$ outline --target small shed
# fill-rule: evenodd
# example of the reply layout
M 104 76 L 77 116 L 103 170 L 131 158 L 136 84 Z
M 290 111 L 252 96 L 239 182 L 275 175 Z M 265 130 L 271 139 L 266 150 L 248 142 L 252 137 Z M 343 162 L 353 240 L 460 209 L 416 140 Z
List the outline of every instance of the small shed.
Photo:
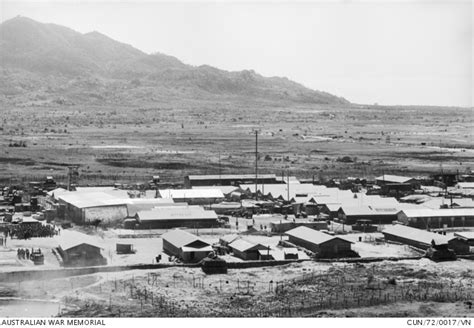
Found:
M 73 240 L 64 238 L 60 239 L 58 248 L 57 249 L 59 253 L 62 258 L 64 266 L 89 266 L 106 265 L 107 261 L 101 254 L 102 247 L 93 241 L 88 240 L 87 236 L 84 240 L 77 241 Z
M 116 246 L 116 253 L 119 254 L 131 254 L 136 253 L 136 251 L 133 246 L 133 244 L 129 244 L 117 243 Z
M 289 247 L 283 249 L 284 254 L 284 258 L 285 260 L 292 259 L 298 259 L 299 257 L 298 253 L 298 249 L 297 248 Z
M 175 256 L 186 262 L 197 262 L 208 256 L 207 255 L 214 250 L 209 243 L 190 233 L 179 229 L 172 230 L 162 235 L 163 243 L 163 251 L 169 255 Z
M 465 231 L 461 232 L 455 232 L 454 235 L 455 236 L 467 242 L 470 246 L 474 246 L 474 231 Z
M 258 250 L 259 256 L 259 260 L 264 261 L 270 260 L 274 260 L 274 258 L 271 251 L 270 247 L 266 247 L 268 248 L 265 250 Z
M 238 257 L 244 260 L 260 260 L 260 255 L 259 250 L 263 250 L 267 251 L 268 247 L 260 244 L 256 244 L 246 240 L 242 239 L 238 239 L 233 241 L 229 246 L 234 254 L 234 256 Z

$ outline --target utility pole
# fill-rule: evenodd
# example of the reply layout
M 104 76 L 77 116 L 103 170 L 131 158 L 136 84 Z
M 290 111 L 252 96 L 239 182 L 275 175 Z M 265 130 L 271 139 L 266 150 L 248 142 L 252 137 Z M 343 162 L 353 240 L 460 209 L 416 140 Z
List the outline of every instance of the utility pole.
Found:
M 219 185 L 222 185 L 221 178 L 221 161 L 220 150 L 219 152 Z
M 256 200 L 258 200 L 258 132 L 259 131 L 255 130 L 255 188 Z
M 289 174 L 289 170 L 287 170 L 287 198 L 288 202 L 290 201 L 289 196 L 290 198 L 290 185 Z

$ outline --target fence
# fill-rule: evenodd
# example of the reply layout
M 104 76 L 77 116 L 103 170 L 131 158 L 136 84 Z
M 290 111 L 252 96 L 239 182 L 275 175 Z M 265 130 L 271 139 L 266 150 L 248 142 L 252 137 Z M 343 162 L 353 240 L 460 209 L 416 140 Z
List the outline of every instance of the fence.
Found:
M 311 271 L 290 279 L 276 280 L 248 279 L 230 279 L 227 275 L 205 276 L 194 274 L 175 274 L 169 280 L 156 273 L 149 273 L 144 277 L 137 277 L 127 280 L 116 280 L 99 286 L 100 290 L 109 293 L 109 309 L 113 308 L 113 301 L 124 297 L 132 300 L 139 305 L 139 312 L 135 315 L 175 317 L 225 316 L 240 317 L 299 317 L 316 315 L 318 311 L 355 308 L 388 304 L 398 302 L 430 301 L 439 302 L 454 302 L 470 300 L 472 295 L 472 282 L 470 278 L 454 280 L 446 279 L 438 279 L 434 282 L 417 279 L 407 279 L 398 281 L 391 279 L 378 279 L 373 275 L 382 276 L 383 272 L 368 269 L 354 274 L 354 265 L 344 265 L 337 269 L 333 268 L 325 272 Z M 168 291 L 182 290 L 184 294 L 195 293 L 199 301 L 192 305 L 175 298 L 168 296 Z M 220 305 L 205 306 L 207 297 Z

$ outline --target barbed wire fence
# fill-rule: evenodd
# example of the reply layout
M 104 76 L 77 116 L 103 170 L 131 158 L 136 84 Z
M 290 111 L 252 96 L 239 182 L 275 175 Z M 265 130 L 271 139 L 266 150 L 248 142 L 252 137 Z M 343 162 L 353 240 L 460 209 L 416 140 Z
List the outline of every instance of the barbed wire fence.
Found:
M 99 283 L 100 292 L 108 295 L 110 309 L 125 298 L 135 303 L 139 308 L 137 315 L 149 315 L 169 317 L 190 317 L 216 315 L 221 316 L 256 317 L 299 317 L 315 315 L 318 311 L 356 308 L 383 305 L 399 302 L 451 302 L 470 301 L 473 291 L 471 278 L 449 279 L 444 278 L 433 281 L 414 279 L 395 280 L 386 278 L 375 278 L 373 274 L 379 274 L 374 271 L 367 270 L 366 276 L 354 276 L 350 266 L 344 266 L 335 270 L 323 272 L 315 271 L 307 272 L 290 279 L 277 280 L 245 279 L 230 279 L 225 276 L 205 276 L 194 274 L 174 274 L 171 279 L 165 279 L 158 273 L 149 273 L 144 277 L 117 280 Z M 190 304 L 176 296 L 167 295 L 168 290 L 182 290 L 184 294 L 191 290 L 209 296 L 217 297 L 225 306 L 206 306 L 204 298 L 201 305 L 197 302 Z

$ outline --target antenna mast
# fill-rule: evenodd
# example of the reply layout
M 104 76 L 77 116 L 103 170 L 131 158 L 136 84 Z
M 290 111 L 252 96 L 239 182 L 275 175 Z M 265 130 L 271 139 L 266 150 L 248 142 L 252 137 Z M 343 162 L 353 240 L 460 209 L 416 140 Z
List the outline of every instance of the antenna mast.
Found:
M 258 200 L 258 161 L 258 132 L 259 131 L 255 130 L 255 188 L 256 200 Z

